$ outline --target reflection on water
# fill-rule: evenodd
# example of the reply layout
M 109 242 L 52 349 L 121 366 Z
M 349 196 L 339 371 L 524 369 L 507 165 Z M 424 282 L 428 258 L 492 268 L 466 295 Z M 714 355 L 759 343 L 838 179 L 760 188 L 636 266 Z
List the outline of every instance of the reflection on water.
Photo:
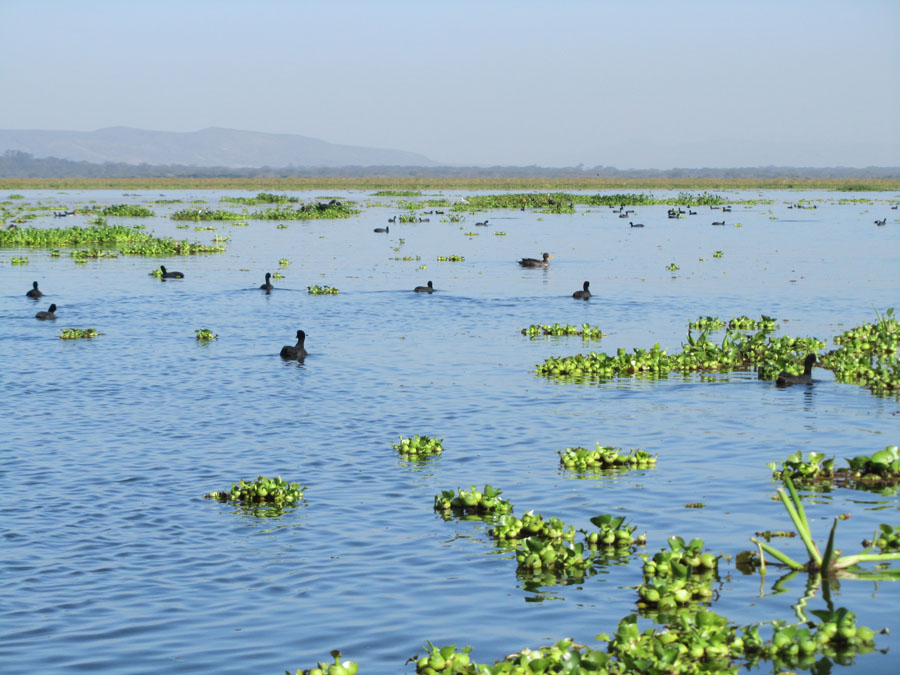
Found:
M 79 264 L 30 250 L 28 266 L 2 265 L 0 341 L 4 496 L 0 501 L 3 561 L 0 654 L 4 673 L 62 670 L 271 672 L 313 664 L 338 647 L 367 672 L 395 674 L 424 642 L 471 644 L 480 662 L 568 635 L 588 644 L 634 610 L 640 559 L 615 560 L 576 580 L 517 575 L 514 557 L 496 552 L 482 522 L 444 520 L 432 512 L 433 497 L 443 489 L 494 484 L 521 514 L 530 509 L 585 529 L 597 513 L 625 514 L 648 538 L 647 553 L 664 548 L 667 536 L 701 537 L 713 551 L 732 555 L 747 548 L 754 532 L 788 527 L 765 463 L 810 449 L 840 458 L 870 453 L 896 441 L 898 404 L 814 371 L 815 386 L 780 389 L 750 373 L 562 383 L 536 377 L 533 367 L 550 356 L 654 345 L 677 351 L 697 316 L 775 315 L 782 333 L 828 339 L 900 298 L 898 227 L 875 228 L 857 203 L 838 204 L 839 193 L 764 193 L 770 204 L 734 208 L 742 227 L 711 228 L 705 214 L 669 222 L 665 206 L 639 208 L 642 229 L 632 231 L 604 208 L 557 215 L 513 211 L 490 214 L 508 235 L 465 237 L 474 220 L 397 224 L 384 236 L 370 232 L 400 211 L 392 206 L 373 207 L 346 221 L 216 224 L 216 232 L 181 231 L 165 215 L 198 198 L 216 208 L 219 192 L 140 193 L 25 191 L 26 202 L 67 207 L 180 198 L 182 204 L 153 204 L 158 217 L 142 221 L 156 234 L 208 241 L 215 234 L 232 236 L 226 253 L 176 260 L 186 279 L 163 283 L 147 275 L 160 261 L 122 256 Z M 837 488 L 809 503 L 814 532 L 823 538 L 837 513 L 853 514 L 838 527 L 839 545 L 848 552 L 884 522 L 897 524 L 898 498 Z M 791 617 L 803 583 L 777 595 L 724 563 L 722 586 L 711 608 L 738 623 Z M 259 475 L 280 475 L 308 486 L 303 503 L 269 519 L 200 498 L 215 488 Z M 582 479 L 559 468 L 559 450 L 598 443 L 658 454 L 658 468 Z M 897 650 L 897 584 L 844 581 L 830 590 L 835 603 L 853 608 L 862 624 L 895 629 L 876 644 Z M 599 325 L 606 337 L 587 345 L 579 338 L 530 339 L 519 332 L 533 323 Z M 391 444 L 417 433 L 444 438 L 444 454 L 419 463 L 400 459 Z M 23 295 L 35 279 L 59 309 L 57 327 L 33 320 L 34 303 Z M 281 361 L 277 353 L 302 327 L 310 356 L 302 363 Z M 788 202 L 820 199 L 815 218 L 786 222 Z M 60 328 L 91 326 L 104 334 L 92 340 L 59 341 Z M 548 269 L 522 270 L 515 261 L 547 250 L 554 256 Z M 277 270 L 280 258 L 291 259 L 270 295 L 257 289 L 264 272 Z M 852 670 L 889 671 L 890 657 L 860 656 Z M 595 294 L 587 303 L 570 297 L 586 278 Z M 309 296 L 307 285 L 339 287 L 338 296 Z M 411 290 L 430 278 L 438 291 L 426 297 Z M 194 330 L 210 328 L 219 339 L 198 344 Z M 437 262 L 447 254 L 463 254 L 465 262 Z M 791 539 L 784 548 L 799 555 L 803 545 Z M 52 215 L 29 223 L 54 228 Z M 759 199 L 755 193 L 728 193 L 736 199 Z M 0 251 L 3 262 L 22 251 Z

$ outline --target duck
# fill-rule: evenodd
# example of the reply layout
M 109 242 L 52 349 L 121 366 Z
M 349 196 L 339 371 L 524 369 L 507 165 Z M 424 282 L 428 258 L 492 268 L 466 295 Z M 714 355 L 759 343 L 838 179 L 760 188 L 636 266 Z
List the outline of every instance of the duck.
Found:
M 519 264 L 524 267 L 549 267 L 549 258 L 554 257 L 545 251 L 542 255 L 542 259 L 524 258 L 518 261 Z
M 297 342 L 295 346 L 286 345 L 282 347 L 280 354 L 281 358 L 289 360 L 303 360 L 308 354 L 308 353 L 304 346 L 306 334 L 303 330 L 298 330 L 296 334 Z
M 573 298 L 587 300 L 591 297 L 591 293 L 589 290 L 589 281 L 585 281 L 583 284 L 583 290 L 574 292 L 572 296 Z
M 712 225 L 715 226 L 723 226 L 725 225 L 725 221 L 724 220 L 722 221 L 716 221 L 712 222 Z
M 630 227 L 635 228 L 643 228 L 644 226 L 645 225 L 640 223 L 636 224 L 632 222 L 630 220 L 629 223 Z
M 56 320 L 57 318 L 55 312 L 57 308 L 57 304 L 51 304 L 47 311 L 40 311 L 36 313 L 35 317 L 39 320 Z
M 418 286 L 414 288 L 414 292 L 419 293 L 423 293 L 432 294 L 434 289 L 433 288 L 433 284 L 431 280 L 427 281 L 427 286 Z
M 776 381 L 777 386 L 783 387 L 795 384 L 812 384 L 813 382 L 811 375 L 813 366 L 817 360 L 816 355 L 810 352 L 807 356 L 804 362 L 804 372 L 798 376 L 785 371 L 779 374 Z
M 265 275 L 265 283 L 259 286 L 259 289 L 269 291 L 275 288 L 273 284 L 272 285 L 270 281 L 272 274 L 267 272 Z
M 160 269 L 162 273 L 162 278 L 184 278 L 184 274 L 181 272 L 173 271 L 168 273 L 164 265 L 160 265 Z
M 886 224 L 886 218 L 881 219 L 883 220 L 875 220 L 874 223 L 878 226 L 885 226 Z
M 385 226 L 387 227 L 381 228 L 382 227 L 374 228 L 374 232 L 379 233 L 389 233 L 389 226 Z
M 32 288 L 28 291 L 25 296 L 36 299 L 43 296 L 43 294 L 38 288 L 38 282 L 34 280 Z

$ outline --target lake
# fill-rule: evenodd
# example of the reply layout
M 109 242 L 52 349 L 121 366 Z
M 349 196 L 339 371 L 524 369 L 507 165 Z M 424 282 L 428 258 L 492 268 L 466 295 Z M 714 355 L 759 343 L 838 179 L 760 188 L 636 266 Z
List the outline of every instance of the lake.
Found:
M 574 584 L 542 584 L 516 574 L 515 556 L 494 547 L 485 522 L 441 518 L 432 508 L 439 491 L 491 483 L 522 513 L 532 509 L 585 529 L 597 513 L 625 514 L 649 540 L 638 552 L 655 553 L 671 535 L 702 538 L 710 552 L 731 556 L 749 548 L 755 531 L 791 529 L 767 465 L 799 450 L 843 458 L 872 453 L 900 441 L 899 403 L 814 369 L 815 385 L 780 388 L 747 372 L 574 383 L 540 377 L 534 368 L 548 357 L 659 345 L 678 352 L 697 316 L 774 316 L 781 334 L 830 338 L 900 303 L 900 238 L 895 193 L 720 191 L 735 204 L 732 214 L 696 206 L 697 215 L 670 221 L 665 206 L 636 206 L 635 229 L 607 208 L 577 206 L 574 215 L 491 209 L 449 223 L 450 208 L 424 222 L 390 224 L 389 234 L 373 233 L 401 212 L 397 199 L 360 191 L 290 192 L 305 202 L 335 198 L 357 201 L 362 213 L 350 219 L 212 224 L 216 231 L 179 230 L 169 214 L 185 207 L 239 209 L 221 197 L 252 196 L 256 191 L 26 191 L 7 208 L 38 207 L 34 227 L 85 226 L 92 216 L 53 217 L 52 211 L 135 203 L 154 209 L 154 218 L 108 218 L 108 223 L 143 224 L 149 233 L 210 243 L 214 235 L 229 236 L 225 253 L 164 259 L 122 256 L 79 263 L 45 250 L 0 249 L 2 394 L 0 670 L 7 674 L 62 671 L 273 673 L 310 667 L 338 648 L 367 674 L 413 673 L 424 643 L 471 645 L 473 659 L 483 664 L 569 636 L 589 645 L 635 610 L 642 563 L 636 554 Z M 803 574 L 775 589 L 779 573 L 744 575 L 723 557 L 712 609 L 737 624 L 795 618 L 793 607 L 804 594 Z M 838 526 L 838 546 L 849 554 L 882 523 L 900 525 L 900 496 L 838 489 L 803 496 L 820 547 L 836 514 L 852 514 Z M 840 672 L 897 672 L 899 584 L 843 579 L 830 589 L 833 603 L 853 610 L 862 624 L 893 631 L 875 638 L 891 655 L 861 655 Z M 301 506 L 264 519 L 202 496 L 259 475 L 279 475 L 307 486 Z M 597 443 L 658 454 L 658 467 L 585 479 L 560 469 L 558 451 Z M 521 328 L 551 322 L 598 325 L 606 335 L 597 343 L 574 337 L 527 338 Z M 425 463 L 405 462 L 391 445 L 415 433 L 443 438 L 444 454 Z M 303 363 L 278 358 L 302 328 L 309 354 Z M 94 327 L 103 334 L 91 340 L 59 340 L 64 327 Z M 552 253 L 548 269 L 522 269 L 516 260 Z M 446 190 L 402 200 L 459 199 L 470 193 Z M 163 281 L 148 274 L 162 263 L 186 278 Z M 270 295 L 258 290 L 266 271 L 282 273 Z M 570 297 L 586 279 L 594 295 L 587 303 Z M 58 305 L 56 322 L 33 319 L 52 302 Z M 338 296 L 310 296 L 310 285 L 332 285 Z M 772 541 L 802 559 L 799 539 Z M 36 302 L 24 296 L 35 279 L 46 296 Z M 200 344 L 194 330 L 209 327 L 219 339 Z M 411 292 L 432 279 L 434 295 Z M 818 592 L 808 608 L 826 607 Z

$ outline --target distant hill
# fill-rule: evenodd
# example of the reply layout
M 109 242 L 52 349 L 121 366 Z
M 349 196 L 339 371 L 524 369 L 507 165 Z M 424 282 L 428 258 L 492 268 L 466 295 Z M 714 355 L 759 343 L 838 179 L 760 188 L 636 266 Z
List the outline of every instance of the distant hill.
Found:
M 37 158 L 50 157 L 78 162 L 140 164 L 238 168 L 270 166 L 285 167 L 400 166 L 436 166 L 435 162 L 420 154 L 396 150 L 333 144 L 313 138 L 297 135 L 253 132 L 212 127 L 198 131 L 185 133 L 152 131 L 123 127 L 112 127 L 90 132 L 30 130 L 0 130 L 0 153 L 12 150 L 27 153 Z

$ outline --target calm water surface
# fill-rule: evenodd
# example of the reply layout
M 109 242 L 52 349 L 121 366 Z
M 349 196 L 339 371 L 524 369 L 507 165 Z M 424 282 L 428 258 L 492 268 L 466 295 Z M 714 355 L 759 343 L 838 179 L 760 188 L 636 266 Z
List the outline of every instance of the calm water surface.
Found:
M 549 356 L 659 345 L 678 351 L 696 316 L 775 315 L 782 333 L 827 339 L 900 303 L 900 226 L 889 206 L 899 195 L 822 192 L 728 192 L 731 200 L 771 199 L 724 213 L 699 206 L 697 216 L 667 221 L 664 206 L 638 208 L 636 230 L 604 207 L 563 215 L 497 210 L 475 238 L 464 235 L 486 214 L 467 215 L 465 223 L 392 224 L 388 235 L 371 232 L 400 211 L 393 200 L 358 192 L 330 192 L 360 202 L 363 214 L 343 221 L 217 223 L 217 232 L 178 230 L 167 215 L 197 199 L 219 209 L 219 197 L 254 193 L 199 191 L 25 191 L 25 203 L 58 209 L 179 198 L 181 204 L 151 205 L 158 217 L 108 221 L 145 224 L 152 233 L 209 242 L 214 234 L 231 236 L 224 254 L 165 260 L 123 257 L 80 264 L 44 251 L 0 250 L 0 392 L 0 477 L 0 672 L 14 673 L 77 671 L 262 673 L 309 667 L 338 647 L 367 673 L 410 673 L 424 642 L 470 644 L 479 663 L 569 636 L 588 644 L 634 610 L 641 561 L 606 566 L 580 584 L 546 586 L 517 577 L 514 558 L 493 548 L 484 523 L 445 521 L 431 510 L 439 490 L 488 483 L 501 488 L 520 514 L 531 508 L 583 528 L 599 512 L 623 513 L 647 533 L 649 554 L 665 546 L 667 536 L 702 537 L 711 551 L 731 555 L 748 548 L 754 531 L 789 529 L 766 464 L 799 450 L 843 457 L 869 453 L 898 442 L 900 405 L 815 370 L 816 386 L 778 389 L 748 373 L 582 384 L 560 383 L 535 376 L 533 367 Z M 844 580 L 832 592 L 834 603 L 852 608 L 861 623 L 893 631 L 876 642 L 893 654 L 862 656 L 842 672 L 897 672 L 899 584 Z M 775 592 L 776 577 L 744 576 L 723 560 L 716 611 L 736 623 L 795 618 L 791 607 L 804 593 L 802 576 Z M 849 553 L 882 522 L 900 525 L 899 497 L 836 489 L 804 500 L 820 540 L 836 513 L 852 513 L 838 528 L 839 546 Z M 203 494 L 258 475 L 281 475 L 308 486 L 303 504 L 277 518 L 258 518 L 201 498 Z M 658 469 L 582 480 L 559 470 L 557 450 L 597 442 L 658 453 Z M 578 338 L 527 339 L 520 328 L 551 322 L 598 325 L 609 335 L 590 348 Z M 421 466 L 400 460 L 390 445 L 416 433 L 444 438 L 444 455 Z M 311 354 L 302 365 L 277 357 L 301 327 Z M 59 341 L 64 327 L 95 327 L 104 334 L 93 340 Z M 522 270 L 514 261 L 547 251 L 554 257 L 548 270 Z M 270 295 L 256 289 L 282 258 L 291 259 Z M 86 223 L 88 218 L 41 216 L 30 222 L 40 228 Z M 147 275 L 161 262 L 187 276 L 167 283 Z M 32 318 L 52 301 L 60 307 L 55 324 Z M 588 303 L 570 298 L 587 278 L 595 295 Z M 311 296 L 306 286 L 337 285 L 339 296 Z M 199 328 L 211 328 L 220 338 L 205 346 L 193 338 Z M 36 303 L 23 295 L 36 278 L 47 296 Z M 431 297 L 410 292 L 430 279 L 437 290 Z M 436 255 L 464 254 L 465 263 L 436 262 Z M 801 542 L 781 540 L 788 551 L 801 557 Z M 14 255 L 28 255 L 27 266 L 8 264 Z M 803 198 L 818 209 L 788 209 Z M 309 202 L 323 193 L 291 193 Z M 819 594 L 808 606 L 826 607 Z

